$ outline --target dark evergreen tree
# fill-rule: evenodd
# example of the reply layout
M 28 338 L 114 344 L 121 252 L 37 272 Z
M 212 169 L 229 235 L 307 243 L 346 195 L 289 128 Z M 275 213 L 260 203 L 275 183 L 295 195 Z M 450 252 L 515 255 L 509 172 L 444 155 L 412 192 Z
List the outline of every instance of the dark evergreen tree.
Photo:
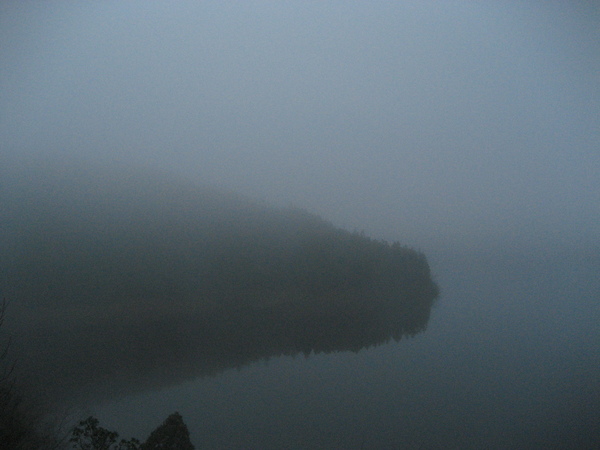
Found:
M 153 450 L 157 449 L 166 450 L 195 450 L 190 440 L 189 431 L 181 416 L 177 411 L 168 417 L 161 425 L 152 432 L 147 440 L 141 447 L 142 450 Z

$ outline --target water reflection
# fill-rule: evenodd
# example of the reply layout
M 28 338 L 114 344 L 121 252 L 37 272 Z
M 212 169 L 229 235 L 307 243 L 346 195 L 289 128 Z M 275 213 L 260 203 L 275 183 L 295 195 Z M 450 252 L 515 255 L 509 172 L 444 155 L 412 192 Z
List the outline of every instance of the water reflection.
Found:
M 3 295 L 15 300 L 12 314 L 22 377 L 51 397 L 60 399 L 97 396 L 112 397 L 135 391 L 156 388 L 274 356 L 357 350 L 424 331 L 438 291 L 424 254 L 398 244 L 375 240 L 358 233 L 342 230 L 315 215 L 298 209 L 274 209 L 240 197 L 140 172 L 69 167 L 61 165 L 7 171 L 1 199 L 4 205 L 2 242 L 6 243 L 1 260 Z
M 384 302 L 370 297 L 315 298 L 305 304 L 228 308 L 216 308 L 212 310 L 192 310 L 179 314 L 149 316 L 134 310 L 113 320 L 80 319 L 62 326 L 31 327 L 21 335 L 26 343 L 24 352 L 27 356 L 19 366 L 48 393 L 57 398 L 84 396 L 109 398 L 137 391 L 162 387 L 195 377 L 213 374 L 228 368 L 237 367 L 261 359 L 276 356 L 352 350 L 356 351 L 425 330 L 434 297 L 430 291 Z

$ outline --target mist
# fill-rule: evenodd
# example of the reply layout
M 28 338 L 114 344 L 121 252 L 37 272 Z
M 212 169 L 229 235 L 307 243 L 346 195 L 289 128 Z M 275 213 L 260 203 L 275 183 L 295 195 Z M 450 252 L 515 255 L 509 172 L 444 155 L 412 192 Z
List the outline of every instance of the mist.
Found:
M 17 336 L 19 353 L 26 355 L 18 369 L 37 392 L 54 400 L 105 399 L 141 390 L 155 389 L 276 356 L 360 350 L 425 331 L 432 306 L 439 293 L 424 254 L 396 243 L 392 244 L 336 228 L 320 217 L 301 210 L 268 207 L 241 196 L 126 167 L 79 166 L 70 161 L 50 162 L 34 165 L 15 164 L 2 168 L 3 250 L 0 268 L 3 297 L 11 300 L 11 333 Z
M 598 8 L 591 3 L 531 5 L 477 5 L 454 0 L 441 5 L 432 2 L 379 4 L 245 2 L 241 4 L 181 2 L 177 5 L 136 3 L 74 6 L 66 3 L 5 2 L 2 8 L 2 90 L 0 131 L 5 153 L 75 155 L 108 161 L 127 161 L 172 170 L 277 204 L 301 206 L 324 216 L 338 225 L 391 240 L 401 240 L 425 249 L 438 245 L 515 245 L 551 241 L 567 245 L 598 242 L 597 211 L 589 206 L 598 203 L 598 71 Z
M 95 3 L 7 1 L 0 4 L 0 134 L 1 295 L 9 301 L 5 326 L 15 327 L 12 349 L 32 352 L 20 365 L 44 383 L 35 363 L 55 374 L 54 398 L 96 393 L 104 400 L 85 406 L 118 428 L 141 436 L 175 409 L 184 413 L 195 445 L 244 449 L 251 442 L 262 448 L 527 447 L 596 446 L 599 439 L 600 288 L 596 276 L 600 251 L 600 7 L 591 1 L 476 3 L 459 0 L 440 2 L 148 2 L 136 1 Z M 282 288 L 298 281 L 318 302 L 357 307 L 354 319 L 330 314 L 340 320 L 330 329 L 309 313 L 314 329 L 361 330 L 362 336 L 293 340 L 291 331 L 267 350 L 262 330 L 284 322 L 276 308 L 252 322 L 246 310 L 209 321 L 215 333 L 198 338 L 198 317 L 185 308 L 202 292 L 203 308 L 220 302 L 271 305 L 285 298 L 311 309 Z M 384 298 L 381 280 L 371 272 L 371 285 L 353 271 L 358 250 L 345 253 L 338 267 L 321 254 L 351 247 L 393 255 L 393 243 L 420 260 L 432 288 L 421 291 L 419 314 L 388 315 L 381 308 L 374 323 L 364 313 L 365 299 Z M 262 345 L 237 354 L 241 340 L 220 353 L 214 340 L 255 323 L 252 341 Z M 204 284 L 189 268 L 207 275 L 238 273 L 214 255 L 241 254 L 234 262 L 249 278 L 231 276 L 225 283 Z M 79 326 L 78 332 L 67 337 L 97 350 L 107 364 L 99 371 L 81 348 L 66 345 L 64 336 Z M 369 295 L 324 295 L 326 285 L 341 286 L 346 278 Z M 311 273 L 293 270 L 283 254 L 323 264 Z M 203 365 L 191 349 L 207 347 L 220 356 Z M 87 361 L 75 373 L 64 370 L 70 354 Z M 294 233 L 308 229 L 320 239 L 299 245 Z M 112 327 L 86 330 L 80 317 L 93 318 Z M 144 342 L 146 320 L 156 320 L 155 337 Z M 137 359 L 130 362 L 122 337 L 127 336 Z M 56 359 L 39 343 L 45 341 L 63 355 Z M 110 305 L 102 311 L 82 308 L 83 304 Z M 218 299 L 209 293 L 237 285 Z M 109 367 L 116 347 L 122 364 Z M 171 364 L 157 367 L 154 360 L 171 357 Z M 197 259 L 208 248 L 214 257 Z M 202 234 L 220 239 L 193 240 Z

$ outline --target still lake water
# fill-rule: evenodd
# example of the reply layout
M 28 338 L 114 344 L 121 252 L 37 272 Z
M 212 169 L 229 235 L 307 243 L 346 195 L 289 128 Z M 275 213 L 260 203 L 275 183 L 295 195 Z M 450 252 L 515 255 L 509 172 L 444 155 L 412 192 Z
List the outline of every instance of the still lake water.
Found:
M 600 445 L 600 254 L 597 249 L 576 253 L 550 252 L 463 255 L 426 252 L 434 275 L 443 293 L 434 307 L 427 331 L 409 339 L 360 351 L 279 358 L 154 392 L 132 396 L 90 407 L 83 412 L 98 416 L 102 425 L 120 432 L 121 437 L 143 439 L 172 412 L 179 411 L 188 425 L 195 448 L 343 448 L 347 449 L 442 448 L 592 448 Z

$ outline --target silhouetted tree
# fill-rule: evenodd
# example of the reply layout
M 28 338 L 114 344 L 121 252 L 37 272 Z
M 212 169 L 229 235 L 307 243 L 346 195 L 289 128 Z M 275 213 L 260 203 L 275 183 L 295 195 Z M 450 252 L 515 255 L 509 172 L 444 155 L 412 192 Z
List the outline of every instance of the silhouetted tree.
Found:
M 181 416 L 177 411 L 168 417 L 162 424 L 152 432 L 146 442 L 141 446 L 141 450 L 195 450 L 190 440 L 189 431 Z
M 98 419 L 91 416 L 86 419 L 79 422 L 78 426 L 73 429 L 70 441 L 72 449 L 83 450 L 138 450 L 140 447 L 140 441 L 134 438 L 130 440 L 122 440 L 117 444 L 118 432 L 108 430 L 100 426 Z
M 163 423 L 152 432 L 144 444 L 135 438 L 128 440 L 122 440 L 117 443 L 118 433 L 101 427 L 98 420 L 93 415 L 82 421 L 73 429 L 70 441 L 71 448 L 75 450 L 186 450 L 194 450 L 189 435 L 189 431 L 180 414 L 176 412 L 168 417 Z
M 43 449 L 48 450 L 61 448 L 66 438 L 61 439 L 59 430 L 49 427 L 40 404 L 25 399 L 22 390 L 15 379 L 14 372 L 16 361 L 9 356 L 10 338 L 5 336 L 2 327 L 4 323 L 7 305 L 6 299 L 0 303 L 0 449 L 23 450 Z

